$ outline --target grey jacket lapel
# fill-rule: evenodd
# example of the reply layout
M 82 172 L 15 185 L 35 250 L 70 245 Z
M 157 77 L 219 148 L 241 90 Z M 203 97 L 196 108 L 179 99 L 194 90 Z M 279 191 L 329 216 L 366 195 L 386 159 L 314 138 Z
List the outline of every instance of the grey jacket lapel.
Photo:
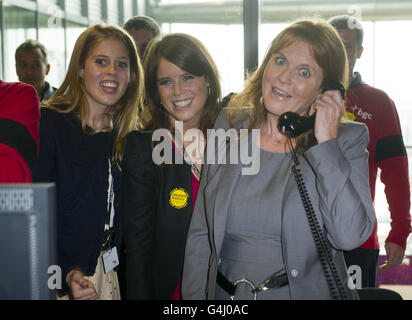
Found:
M 213 226 L 214 234 L 214 241 L 216 248 L 216 255 L 219 255 L 220 250 L 223 242 L 225 231 L 228 212 L 231 197 L 234 189 L 240 177 L 241 171 L 241 166 L 237 165 L 225 164 L 226 165 L 221 165 L 222 169 L 221 175 L 219 180 L 219 184 L 216 188 L 216 200 L 214 204 Z

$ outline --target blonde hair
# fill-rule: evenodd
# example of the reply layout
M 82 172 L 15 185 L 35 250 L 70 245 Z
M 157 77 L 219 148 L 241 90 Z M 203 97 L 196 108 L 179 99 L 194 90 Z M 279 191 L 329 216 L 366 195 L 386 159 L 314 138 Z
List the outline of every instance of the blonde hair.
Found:
M 286 47 L 296 41 L 303 41 L 309 44 L 314 58 L 323 72 L 323 79 L 332 78 L 340 81 L 347 87 L 349 78 L 347 58 L 345 48 L 337 31 L 328 23 L 321 19 L 303 19 L 295 22 L 279 33 L 272 42 L 259 68 L 252 74 L 248 78 L 245 84 L 245 89 L 231 99 L 228 105 L 229 120 L 232 126 L 235 117 L 246 108 L 249 118 L 251 119 L 249 129 L 255 128 L 266 115 L 266 111 L 262 102 L 262 81 L 264 72 L 267 65 L 273 54 Z M 304 143 L 303 149 L 307 149 L 308 146 L 313 144 L 313 141 Z M 297 144 L 302 146 L 302 142 L 303 136 L 297 140 Z M 309 131 L 309 135 L 314 133 Z
M 79 75 L 79 70 L 84 67 L 86 59 L 94 47 L 103 40 L 112 39 L 118 40 L 123 43 L 129 52 L 130 72 L 130 78 L 127 89 L 124 94 L 117 103 L 109 107 L 108 114 L 113 120 L 113 130 L 115 139 L 113 160 L 118 166 L 121 162 L 125 143 L 126 134 L 138 127 L 138 113 L 143 103 L 144 91 L 144 85 L 143 70 L 139 59 L 134 41 L 124 30 L 119 27 L 109 25 L 105 26 L 98 24 L 88 28 L 80 35 L 75 44 L 66 76 L 62 84 L 50 99 L 42 104 L 42 107 L 46 107 L 62 113 L 68 113 L 73 112 L 79 117 L 83 131 L 87 134 L 94 134 L 94 132 L 86 129 L 86 120 L 88 112 L 88 104 L 84 82 Z

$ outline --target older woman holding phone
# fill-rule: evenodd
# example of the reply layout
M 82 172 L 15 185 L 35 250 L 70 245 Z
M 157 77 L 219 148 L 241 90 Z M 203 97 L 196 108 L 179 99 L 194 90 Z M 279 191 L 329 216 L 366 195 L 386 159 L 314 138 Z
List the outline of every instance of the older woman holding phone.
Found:
M 341 90 L 324 90 L 327 78 L 346 84 L 348 76 L 345 49 L 336 31 L 323 20 L 304 19 L 291 24 L 274 39 L 261 65 L 248 80 L 244 90 L 232 98 L 227 109 L 222 111 L 214 128 L 259 129 L 260 171 L 255 175 L 242 175 L 242 164 L 207 164 L 204 168 L 197 201 L 187 240 L 182 286 L 183 299 L 354 299 L 358 297 L 355 291 L 348 287 L 348 276 L 342 251 L 356 247 L 368 238 L 374 226 L 374 216 L 368 183 L 367 145 L 369 133 L 363 124 L 342 121 L 344 108 Z M 288 135 L 278 126 L 281 115 L 288 111 L 303 116 L 312 115 L 316 111 L 314 128 L 296 136 Z M 309 222 L 306 207 L 309 202 L 315 222 Z

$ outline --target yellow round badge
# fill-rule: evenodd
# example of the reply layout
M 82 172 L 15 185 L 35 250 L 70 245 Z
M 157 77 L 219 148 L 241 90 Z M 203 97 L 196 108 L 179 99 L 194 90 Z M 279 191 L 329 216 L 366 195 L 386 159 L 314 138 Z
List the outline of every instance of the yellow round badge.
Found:
M 185 207 L 186 206 L 188 201 L 189 195 L 183 188 L 174 188 L 170 193 L 170 195 L 169 202 L 171 206 L 177 209 L 181 209 Z

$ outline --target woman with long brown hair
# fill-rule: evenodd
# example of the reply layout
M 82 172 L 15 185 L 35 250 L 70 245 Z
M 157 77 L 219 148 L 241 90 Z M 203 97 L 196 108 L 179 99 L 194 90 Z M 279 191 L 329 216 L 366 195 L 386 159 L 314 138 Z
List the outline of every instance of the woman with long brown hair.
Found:
M 42 105 L 40 127 L 40 153 L 34 176 L 36 182 L 56 182 L 58 257 L 58 264 L 62 269 L 63 287 L 59 294 L 65 298 L 84 299 L 120 299 L 120 294 L 117 275 L 114 269 L 118 263 L 109 263 L 116 260 L 121 237 L 121 177 L 119 167 L 122 158 L 126 135 L 138 126 L 138 111 L 141 106 L 143 97 L 143 72 L 133 40 L 123 29 L 113 26 L 93 25 L 82 33 L 76 42 L 65 79 L 60 87 L 50 99 Z
M 203 135 L 213 124 L 220 110 L 221 91 L 217 69 L 212 58 L 202 43 L 194 37 L 184 34 L 170 34 L 148 46 L 144 62 L 147 109 L 142 111 L 142 122 L 146 125 L 142 130 L 131 132 L 127 138 L 122 168 L 124 176 L 124 218 L 126 251 L 127 299 L 180 299 L 180 278 L 182 271 L 184 250 L 187 232 L 191 218 L 201 172 L 201 162 L 193 159 L 187 149 L 191 141 L 182 138 L 191 130 Z M 165 148 L 165 156 L 175 160 L 180 156 L 181 162 L 159 163 L 155 158 L 155 147 L 167 143 L 171 148 Z M 155 136 L 163 130 L 167 132 L 163 141 L 156 141 Z

